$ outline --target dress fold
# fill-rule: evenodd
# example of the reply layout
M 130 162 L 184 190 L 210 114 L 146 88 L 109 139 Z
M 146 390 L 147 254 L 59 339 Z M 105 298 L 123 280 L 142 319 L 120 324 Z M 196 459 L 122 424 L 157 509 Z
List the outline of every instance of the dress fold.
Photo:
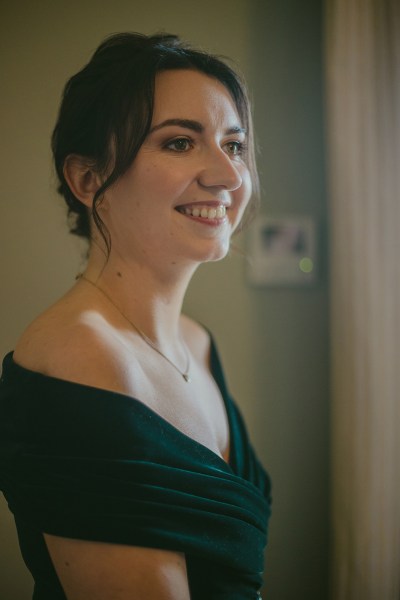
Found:
M 191 600 L 248 600 L 256 598 L 261 585 L 270 506 L 270 481 L 252 449 L 240 411 L 228 393 L 216 347 L 212 342 L 211 368 L 224 400 L 230 427 L 231 447 L 229 464 L 211 450 L 184 434 L 139 400 L 128 396 L 43 375 L 18 366 L 10 353 L 4 358 L 0 389 L 0 486 L 15 517 L 23 557 L 35 580 L 34 600 L 66 600 L 43 542 L 43 533 L 79 539 L 167 549 L 186 553 Z

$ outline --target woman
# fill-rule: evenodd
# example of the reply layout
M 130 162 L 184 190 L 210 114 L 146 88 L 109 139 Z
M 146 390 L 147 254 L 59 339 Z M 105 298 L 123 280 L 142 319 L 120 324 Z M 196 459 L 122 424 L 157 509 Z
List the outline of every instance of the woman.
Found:
M 241 417 L 227 390 L 214 343 L 204 328 L 180 313 L 187 285 L 199 264 L 226 256 L 232 234 L 242 225 L 256 180 L 249 109 L 244 87 L 234 72 L 216 57 L 186 47 L 173 35 L 146 36 L 129 33 L 114 35 L 101 44 L 87 65 L 67 83 L 52 140 L 55 166 L 72 221 L 72 231 L 90 240 L 87 268 L 67 294 L 32 323 L 4 362 L 0 398 L 0 483 L 15 517 L 23 556 L 35 579 L 34 600 L 129 600 L 247 599 L 259 597 L 269 506 L 269 482 L 250 445 Z

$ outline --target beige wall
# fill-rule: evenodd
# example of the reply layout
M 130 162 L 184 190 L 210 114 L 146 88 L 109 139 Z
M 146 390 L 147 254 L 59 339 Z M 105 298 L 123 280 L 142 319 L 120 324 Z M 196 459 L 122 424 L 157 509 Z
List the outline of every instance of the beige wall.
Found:
M 256 101 L 255 115 L 262 154 L 260 165 L 264 193 L 262 211 L 267 214 L 313 215 L 319 226 L 320 271 L 318 283 L 311 289 L 258 290 L 252 293 L 253 336 L 260 408 L 256 405 L 257 420 L 255 432 L 273 477 L 275 501 L 267 565 L 269 571 L 267 600 L 323 600 L 327 599 L 328 557 L 329 400 L 328 395 L 328 278 L 326 262 L 326 201 L 324 172 L 322 38 L 323 0 L 254 0 L 251 27 L 253 31 L 249 72 Z
M 19 333 L 34 316 L 70 286 L 81 265 L 81 251 L 76 240 L 67 235 L 63 205 L 55 193 L 50 163 L 49 140 L 64 81 L 87 60 L 101 38 L 112 32 L 130 29 L 150 33 L 161 29 L 177 33 L 206 48 L 232 57 L 249 77 L 254 89 L 259 139 L 265 153 L 261 161 L 264 184 L 263 211 L 305 213 L 324 218 L 321 155 L 315 163 L 311 159 L 321 147 L 321 139 L 311 148 L 304 128 L 286 120 L 284 110 L 293 111 L 299 89 L 290 89 L 293 105 L 286 108 L 287 92 L 281 81 L 300 76 L 288 59 L 300 12 L 294 0 L 261 2 L 245 0 L 145 0 L 84 1 L 25 0 L 0 8 L 1 113 L 0 242 L 2 250 L 0 265 L 0 355 L 12 348 Z M 212 329 L 220 346 L 232 390 L 245 415 L 256 449 L 274 477 L 274 515 L 267 563 L 269 600 L 306 599 L 322 600 L 325 575 L 327 512 L 327 459 L 326 278 L 312 290 L 260 290 L 246 285 L 243 260 L 238 254 L 218 264 L 201 267 L 187 296 L 186 310 Z M 32 583 L 20 559 L 11 518 L 3 501 L 0 506 L 0 599 L 28 600 Z M 310 68 L 306 87 L 297 98 L 301 104 L 311 101 L 312 113 L 306 115 L 315 142 L 321 130 L 319 83 L 313 83 L 319 58 L 309 52 Z M 303 50 L 315 45 L 318 27 L 316 18 L 303 22 L 307 32 Z M 282 14 L 273 6 L 279 4 L 288 8 Z M 314 8 L 319 16 L 319 2 L 311 2 Z M 290 144 L 286 155 L 284 139 Z

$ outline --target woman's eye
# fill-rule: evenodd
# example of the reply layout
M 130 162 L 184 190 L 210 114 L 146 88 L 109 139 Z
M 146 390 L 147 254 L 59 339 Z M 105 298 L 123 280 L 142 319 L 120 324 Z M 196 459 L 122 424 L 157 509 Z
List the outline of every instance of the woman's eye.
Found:
M 226 144 L 226 149 L 227 147 L 228 154 L 235 156 L 240 156 L 244 153 L 245 147 L 244 143 L 243 142 L 235 141 L 231 141 Z
M 166 144 L 166 148 L 167 148 L 174 151 L 180 152 L 184 152 L 190 149 L 192 145 L 189 139 L 185 138 L 176 138 Z

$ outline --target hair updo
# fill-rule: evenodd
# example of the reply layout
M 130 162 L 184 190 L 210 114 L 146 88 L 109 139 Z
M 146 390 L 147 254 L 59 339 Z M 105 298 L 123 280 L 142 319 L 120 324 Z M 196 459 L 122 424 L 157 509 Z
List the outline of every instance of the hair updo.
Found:
M 173 34 L 160 34 L 149 36 L 137 33 L 119 33 L 106 38 L 97 49 L 88 64 L 66 82 L 57 121 L 52 136 L 52 148 L 55 167 L 59 182 L 58 191 L 67 202 L 71 233 L 91 240 L 90 215 L 86 206 L 77 199 L 69 187 L 64 175 L 64 162 L 71 153 L 88 159 L 88 165 L 106 178 L 93 198 L 92 216 L 94 223 L 102 236 L 109 253 L 111 246 L 110 236 L 98 213 L 97 208 L 106 189 L 125 173 L 132 163 L 150 130 L 153 114 L 155 79 L 157 73 L 164 70 L 193 69 L 219 80 L 230 92 L 243 126 L 248 130 L 248 144 L 245 159 L 249 168 L 256 198 L 258 190 L 258 180 L 256 168 L 251 115 L 246 88 L 237 73 L 218 57 L 190 47 Z

